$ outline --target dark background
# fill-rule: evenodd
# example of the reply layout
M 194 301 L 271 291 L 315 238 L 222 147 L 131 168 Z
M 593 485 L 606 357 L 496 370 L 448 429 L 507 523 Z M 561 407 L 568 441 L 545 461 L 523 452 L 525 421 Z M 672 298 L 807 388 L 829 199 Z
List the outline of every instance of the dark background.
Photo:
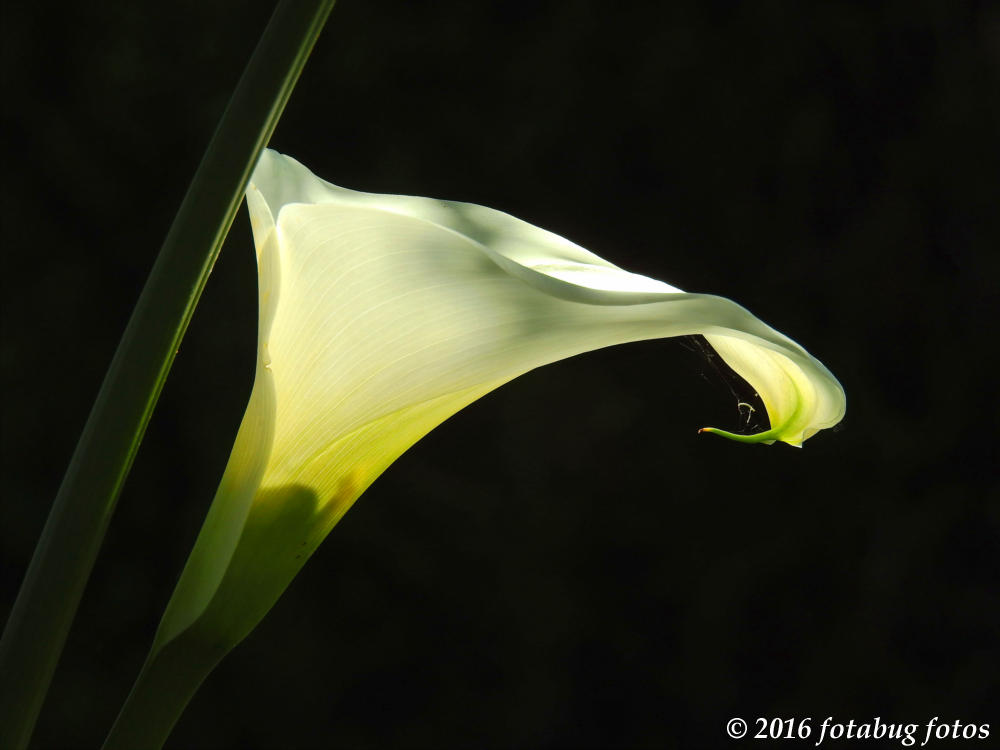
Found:
M 996 4 L 960 2 L 809 3 L 439 2 L 340 0 L 271 143 L 345 187 L 482 202 L 551 229 L 627 268 L 688 289 L 731 297 L 807 347 L 841 379 L 849 400 L 843 429 L 818 435 L 802 449 L 738 445 L 694 434 L 705 423 L 736 429 L 740 416 L 726 383 L 699 354 L 672 340 L 613 348 L 540 369 L 491 394 L 444 424 L 399 460 L 346 516 L 261 625 L 206 681 L 172 736 L 172 748 L 716 747 L 736 745 L 723 731 L 732 716 L 849 720 L 990 722 L 997 738 L 1000 502 L 997 491 L 996 293 L 1000 170 L 1000 13 Z M 95 393 L 163 236 L 273 4 L 271 2 L 5 4 L 3 12 L 3 499 L 0 503 L 0 618 L 5 617 Z M 248 221 L 241 211 L 203 297 L 121 499 L 36 733 L 35 748 L 97 746 L 125 698 L 214 490 L 250 390 L 255 341 L 255 273 Z

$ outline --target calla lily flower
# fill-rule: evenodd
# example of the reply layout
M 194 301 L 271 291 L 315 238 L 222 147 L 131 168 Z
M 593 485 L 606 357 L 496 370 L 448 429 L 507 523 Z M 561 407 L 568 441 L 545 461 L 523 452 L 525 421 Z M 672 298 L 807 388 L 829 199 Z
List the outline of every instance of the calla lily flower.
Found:
M 246 191 L 259 267 L 259 335 L 255 385 L 217 495 L 158 630 L 151 658 L 178 638 L 191 639 L 222 654 L 242 639 L 268 611 L 316 547 L 363 491 L 405 450 L 448 417 L 491 390 L 533 368 L 599 347 L 661 337 L 702 334 L 721 357 L 758 392 L 767 410 L 771 429 L 751 436 L 708 430 L 745 442 L 783 442 L 797 446 L 819 430 L 835 425 L 845 413 L 845 394 L 834 376 L 804 349 L 733 302 L 717 296 L 686 293 L 666 283 L 627 272 L 567 240 L 501 212 L 477 205 L 347 190 L 322 181 L 293 159 L 269 150 L 264 153 Z

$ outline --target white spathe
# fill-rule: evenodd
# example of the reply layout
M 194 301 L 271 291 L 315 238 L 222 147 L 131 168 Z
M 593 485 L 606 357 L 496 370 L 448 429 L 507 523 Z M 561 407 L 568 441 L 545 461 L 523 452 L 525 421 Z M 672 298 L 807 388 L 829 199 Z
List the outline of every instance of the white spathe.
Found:
M 830 372 L 800 346 L 724 297 L 686 293 L 662 282 L 625 271 L 569 241 L 503 213 L 480 206 L 413 197 L 359 193 L 320 180 L 294 159 L 266 150 L 246 190 L 259 267 L 259 353 L 254 390 L 218 493 L 158 632 L 154 651 L 187 629 L 231 645 L 241 640 L 267 611 L 325 535 L 368 485 L 410 445 L 468 403 L 524 372 L 579 353 L 623 342 L 702 333 L 724 360 L 758 392 L 768 412 L 771 430 L 744 437 L 711 430 L 747 442 L 784 442 L 794 445 L 841 420 L 845 409 L 844 391 Z

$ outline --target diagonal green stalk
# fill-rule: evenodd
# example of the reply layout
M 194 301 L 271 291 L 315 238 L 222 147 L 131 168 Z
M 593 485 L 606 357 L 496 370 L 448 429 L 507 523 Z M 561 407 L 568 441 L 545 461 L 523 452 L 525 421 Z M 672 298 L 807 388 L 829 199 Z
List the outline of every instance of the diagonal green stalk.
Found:
M 17 750 L 27 745 L 119 494 L 184 333 L 243 196 L 248 179 L 281 114 L 309 54 L 333 6 L 335 0 L 282 0 L 272 17 L 232 97 L 170 229 L 115 354 L 67 470 L 0 642 L 0 747 Z
M 163 745 L 180 716 L 204 680 L 231 648 L 225 645 L 211 643 L 187 633 L 169 644 L 154 657 L 147 659 L 101 750 L 158 750 Z

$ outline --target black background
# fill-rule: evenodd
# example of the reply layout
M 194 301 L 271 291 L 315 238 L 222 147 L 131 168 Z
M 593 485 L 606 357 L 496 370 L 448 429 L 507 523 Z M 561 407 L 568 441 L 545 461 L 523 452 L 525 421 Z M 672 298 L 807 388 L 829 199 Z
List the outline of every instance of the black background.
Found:
M 738 445 L 694 433 L 703 424 L 738 427 L 737 401 L 709 363 L 674 340 L 600 351 L 533 372 L 472 405 L 420 442 L 382 476 L 334 531 L 265 620 L 204 684 L 168 743 L 174 748 L 736 747 L 723 731 L 729 717 L 770 717 L 925 723 L 930 717 L 997 726 L 1000 503 L 997 492 L 996 283 L 998 272 L 1000 13 L 996 4 L 960 2 L 794 3 L 405 2 L 340 0 L 271 143 L 323 177 L 352 188 L 472 201 L 499 208 L 568 237 L 623 267 L 693 290 L 730 296 L 808 348 L 841 379 L 849 400 L 843 428 L 816 436 L 802 449 Z M 6 614 L 107 364 L 181 197 L 272 8 L 271 2 L 5 4 L 3 29 L 3 498 L 0 508 L 1 617 Z M 254 353 L 255 274 L 248 222 L 241 212 L 205 292 L 126 486 L 35 735 L 36 748 L 97 746 L 125 698 L 215 488 L 250 388 Z

